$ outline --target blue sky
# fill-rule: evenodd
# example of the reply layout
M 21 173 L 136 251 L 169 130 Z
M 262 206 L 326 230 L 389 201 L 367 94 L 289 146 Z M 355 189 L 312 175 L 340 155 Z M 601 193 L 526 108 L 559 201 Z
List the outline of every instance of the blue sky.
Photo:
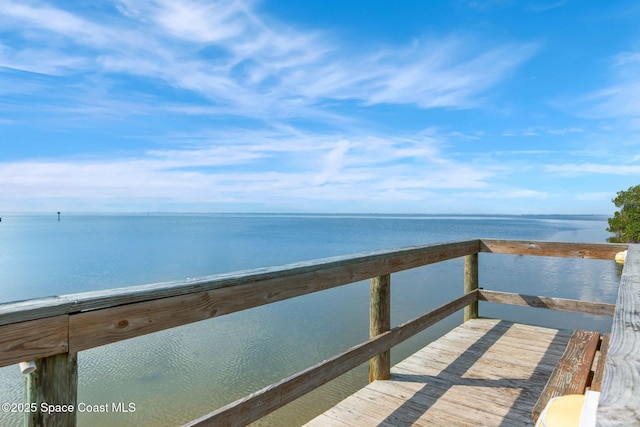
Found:
M 0 211 L 182 211 L 492 213 L 558 213 L 611 214 L 616 193 L 640 182 L 640 3 L 633 1 L 489 0 L 485 1 L 297 0 L 230 1 L 196 0 L 67 0 L 61 1 L 1 0 L 0 13 Z

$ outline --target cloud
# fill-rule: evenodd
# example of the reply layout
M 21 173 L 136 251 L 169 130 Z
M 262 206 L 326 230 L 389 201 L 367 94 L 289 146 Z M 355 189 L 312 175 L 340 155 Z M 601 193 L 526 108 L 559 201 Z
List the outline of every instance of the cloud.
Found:
M 384 104 L 414 104 L 421 108 L 447 107 L 456 108 L 470 108 L 478 103 L 478 96 L 502 79 L 536 51 L 535 45 L 501 46 L 480 50 L 470 40 L 455 38 L 419 43 L 407 48 L 379 51 L 371 55 L 340 62 L 331 61 L 330 65 L 321 67 L 315 79 L 301 74 L 300 90 L 310 97 L 320 98 L 351 99 L 362 101 L 365 105 Z
M 154 80 L 167 86 L 200 95 L 200 104 L 218 107 L 217 113 L 258 117 L 264 119 L 298 116 L 321 117 L 319 106 L 328 100 L 354 100 L 368 106 L 379 104 L 411 104 L 423 108 L 469 108 L 479 104 L 482 95 L 506 77 L 536 52 L 536 45 L 482 43 L 458 36 L 384 48 L 372 46 L 358 55 L 334 46 L 331 35 L 293 28 L 255 13 L 253 2 L 223 1 L 182 1 L 150 0 L 137 2 L 121 0 L 115 4 L 118 13 L 101 22 L 43 3 L 23 4 L 8 0 L 0 6 L 0 22 L 14 35 L 13 44 L 7 43 L 0 48 L 0 62 L 4 67 L 52 75 L 82 74 L 122 79 L 131 76 Z M 21 45 L 27 38 L 33 48 L 23 49 Z
M 490 170 L 476 168 L 447 159 L 438 148 L 442 143 L 437 137 L 410 138 L 352 137 L 310 134 L 299 138 L 273 132 L 261 134 L 256 131 L 250 139 L 244 134 L 244 142 L 231 147 L 220 143 L 218 137 L 234 137 L 228 133 L 201 135 L 203 141 L 190 148 L 148 151 L 139 157 L 86 158 L 0 162 L 0 179 L 5 187 L 6 201 L 23 205 L 33 198 L 54 201 L 74 197 L 86 204 L 98 206 L 112 199 L 130 200 L 132 205 L 144 205 L 150 201 L 158 203 L 167 200 L 185 203 L 226 203 L 250 200 L 270 204 L 283 199 L 301 204 L 331 200 L 366 202 L 372 200 L 423 200 L 431 191 L 485 188 L 494 173 Z
M 578 133 L 583 133 L 584 129 L 576 127 L 555 128 L 539 127 L 526 128 L 528 129 L 512 130 L 514 129 L 503 131 L 500 136 L 510 137 L 521 136 L 538 136 L 542 134 L 548 134 L 557 136 Z
M 613 195 L 609 192 L 582 192 L 584 193 L 579 193 L 575 195 L 575 200 L 586 201 L 610 201 Z
M 575 176 L 591 174 L 624 175 L 640 175 L 640 165 L 603 164 L 587 163 L 577 163 L 573 164 L 567 163 L 568 164 L 554 165 L 548 165 L 544 168 L 546 172 L 560 175 Z
M 471 193 L 466 193 L 466 196 L 470 198 L 505 200 L 507 200 L 519 198 L 528 199 L 532 198 L 545 199 L 549 197 L 549 193 L 544 191 L 534 190 L 523 188 L 507 188 L 496 191 L 483 191 Z
M 448 140 L 433 129 L 412 134 L 371 129 L 361 111 L 391 104 L 420 109 L 440 108 L 459 109 L 480 107 L 495 88 L 538 51 L 533 43 L 501 43 L 466 33 L 419 39 L 410 44 L 382 45 L 367 42 L 356 50 L 347 42 L 336 43 L 336 35 L 287 25 L 261 13 L 253 1 L 219 1 L 119 0 L 101 6 L 113 12 L 96 18 L 89 7 L 73 11 L 66 3 L 3 1 L 0 5 L 0 20 L 4 33 L 0 50 L 0 78 L 20 89 L 21 102 L 7 101 L 0 110 L 11 113 L 4 122 L 10 125 L 27 120 L 43 127 L 54 122 L 56 131 L 85 126 L 87 117 L 93 129 L 109 127 L 100 138 L 119 138 L 121 152 L 92 157 L 90 141 L 85 152 L 69 158 L 34 158 L 0 163 L 0 175 L 7 199 L 25 206 L 35 198 L 54 204 L 74 198 L 85 206 L 104 207 L 116 199 L 144 209 L 147 202 L 207 204 L 252 201 L 268 204 L 282 201 L 320 204 L 327 200 L 368 202 L 376 200 L 431 201 L 437 193 L 449 198 L 454 193 L 490 191 L 497 175 L 506 176 L 514 169 L 490 160 L 480 166 L 477 159 L 460 159 L 448 149 Z M 528 189 L 507 188 L 491 194 L 507 197 L 535 197 Z M 485 140 L 484 132 L 445 132 L 456 139 Z M 144 126 L 127 126 L 141 116 L 148 120 Z M 560 128 L 556 134 L 579 132 L 578 128 Z M 134 137 L 144 139 L 145 149 L 131 142 Z M 541 127 L 537 132 L 555 132 Z M 357 105 L 358 110 L 341 107 Z
M 87 59 L 79 56 L 66 55 L 54 50 L 40 49 L 30 49 L 14 50 L 5 45 L 0 44 L 0 67 L 16 69 L 35 73 L 51 75 L 62 75 L 69 71 L 75 69 L 87 67 Z
M 526 6 L 526 10 L 533 12 L 545 12 L 557 8 L 564 6 L 567 2 L 567 0 L 562 0 L 560 1 L 535 1 L 529 2 Z
M 637 101 L 640 97 L 640 78 L 637 82 L 635 81 L 626 82 L 602 89 L 589 95 L 586 100 L 592 101 L 595 105 L 588 110 L 587 113 L 596 117 L 612 118 L 621 117 L 636 117 L 640 116 L 640 106 Z
M 346 155 L 350 145 L 349 140 L 340 140 L 336 145 L 336 147 L 326 154 L 324 170 L 319 174 L 315 182 L 320 185 L 324 184 L 331 180 L 336 179 L 336 177 L 340 172 L 344 165 L 346 160 Z
M 610 62 L 611 84 L 605 87 L 587 94 L 576 101 L 575 108 L 584 116 L 590 118 L 625 119 L 631 124 L 640 122 L 640 105 L 638 101 L 640 97 L 640 52 L 625 52 L 617 54 Z M 631 126 L 636 128 L 639 126 Z
M 150 16 L 154 21 L 169 33 L 178 38 L 188 41 L 200 43 L 214 43 L 241 36 L 246 30 L 246 21 L 243 16 L 244 8 L 242 2 L 225 2 L 217 1 L 204 3 L 184 1 L 180 2 L 172 1 L 160 1 L 153 4 L 147 1 L 146 5 L 151 5 L 142 12 Z M 142 17 L 139 12 L 136 18 Z

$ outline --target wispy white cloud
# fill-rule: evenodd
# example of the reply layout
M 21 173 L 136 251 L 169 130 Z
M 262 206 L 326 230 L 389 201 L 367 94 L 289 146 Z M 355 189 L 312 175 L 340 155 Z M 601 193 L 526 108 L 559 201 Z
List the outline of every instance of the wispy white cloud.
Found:
M 640 52 L 622 52 L 615 56 L 613 62 L 615 66 L 637 65 L 640 64 Z
M 596 117 L 614 118 L 625 117 L 635 117 L 640 116 L 640 106 L 637 101 L 640 97 L 640 81 L 636 81 L 624 82 L 598 91 L 591 94 L 586 99 L 596 104 L 586 112 Z
M 496 46 L 480 52 L 472 47 L 476 43 L 456 37 L 444 40 L 421 42 L 406 48 L 379 51 L 372 55 L 356 58 L 322 67 L 315 79 L 308 79 L 309 76 L 301 75 L 299 84 L 302 91 L 312 97 L 360 100 L 368 105 L 384 103 L 395 104 L 414 104 L 422 108 L 444 107 L 461 108 L 471 107 L 479 102 L 478 96 L 507 75 L 525 60 L 532 56 L 536 49 L 535 45 L 507 46 Z
M 63 54 L 58 51 L 47 49 L 28 49 L 14 50 L 5 45 L 0 44 L 0 67 L 11 68 L 36 73 L 52 75 L 61 75 L 70 70 L 84 68 L 88 65 L 86 57 L 74 56 Z
M 325 165 L 323 170 L 317 177 L 316 183 L 321 185 L 326 183 L 339 173 L 345 164 L 347 152 L 349 149 L 350 144 L 348 140 L 339 140 L 337 143 L 335 148 L 325 155 Z
M 526 5 L 526 9 L 533 12 L 545 12 L 557 8 L 564 6 L 567 2 L 567 0 L 559 0 L 561 1 L 553 0 L 548 0 L 546 1 L 529 1 Z
M 541 199 L 545 199 L 550 196 L 548 192 L 523 188 L 505 188 L 498 190 L 488 190 L 471 193 L 467 193 L 466 196 L 470 198 L 490 199 L 501 200 L 517 199 L 521 198 L 528 199 L 534 198 Z
M 568 164 L 550 165 L 546 166 L 545 171 L 553 174 L 574 176 L 590 174 L 626 175 L 640 175 L 640 165 L 616 164 L 577 163 L 566 163 Z
M 576 200 L 587 201 L 607 201 L 611 200 L 612 196 L 611 192 L 582 192 L 578 193 L 574 196 Z
M 246 30 L 246 21 L 243 17 L 245 8 L 241 2 L 229 2 L 217 1 L 204 3 L 198 2 L 188 2 L 162 1 L 154 2 L 145 1 L 133 3 L 134 9 L 131 2 L 120 1 L 120 5 L 125 7 L 128 17 L 138 20 L 150 18 L 169 33 L 181 39 L 198 43 L 213 43 L 241 36 Z
M 510 137 L 519 136 L 537 136 L 546 134 L 551 135 L 565 135 L 570 134 L 583 133 L 585 130 L 581 128 L 575 127 L 558 128 L 536 127 L 530 127 L 532 128 L 520 129 L 515 130 L 513 129 L 506 130 L 501 133 L 502 136 Z
M 37 158 L 0 162 L 0 177 L 7 190 L 2 194 L 12 201 L 77 199 L 100 207 L 110 199 L 130 200 L 133 205 L 151 200 L 196 203 L 252 201 L 268 203 L 279 200 L 303 202 L 393 200 L 424 202 L 438 195 L 452 198 L 455 193 L 463 206 L 465 197 L 542 199 L 548 194 L 517 183 L 496 186 L 496 180 L 541 165 L 541 160 L 506 164 L 498 151 L 483 158 L 464 157 L 449 148 L 450 140 L 487 141 L 486 131 L 428 129 L 421 132 L 371 130 L 355 109 L 339 108 L 347 104 L 363 110 L 381 105 L 398 104 L 417 110 L 434 108 L 463 109 L 482 106 L 494 89 L 539 50 L 535 43 L 496 42 L 467 33 L 417 39 L 413 43 L 381 46 L 365 43 L 357 49 L 334 41 L 335 35 L 288 25 L 258 13 L 254 1 L 227 1 L 113 0 L 114 13 L 104 20 L 45 2 L 5 0 L 0 5 L 0 25 L 14 36 L 0 44 L 0 67 L 43 75 L 23 95 L 52 102 L 23 104 L 21 109 L 38 108 L 49 121 L 64 115 L 66 127 L 80 116 L 118 121 L 141 115 L 159 123 L 171 116 L 197 116 L 197 124 L 146 133 L 147 148 L 96 157 L 88 153 L 66 158 Z M 538 127 L 513 131 L 519 135 L 562 135 L 582 133 L 581 127 Z M 550 150 L 520 147 L 509 154 L 548 154 Z M 223 121 L 231 116 L 242 117 L 242 124 Z M 0 109 L 15 108 L 7 102 Z
M 493 171 L 479 169 L 447 159 L 438 149 L 436 139 L 339 138 L 325 135 L 309 135 L 309 139 L 293 138 L 266 134 L 249 142 L 232 146 L 209 144 L 190 149 L 170 150 L 152 150 L 139 157 L 118 157 L 109 159 L 75 158 L 60 160 L 17 161 L 0 163 L 0 178 L 6 187 L 5 197 L 14 201 L 36 197 L 52 200 L 73 196 L 97 204 L 110 198 L 138 200 L 141 205 L 152 199 L 168 199 L 191 203 L 214 203 L 244 200 L 263 201 L 296 200 L 300 203 L 327 200 L 362 201 L 383 199 L 420 200 L 431 191 L 451 189 L 469 189 L 486 187 Z M 289 162 L 295 163 L 297 167 L 283 168 L 276 165 Z
M 340 100 L 352 99 L 367 105 L 384 103 L 417 105 L 422 108 L 444 107 L 467 108 L 476 105 L 483 94 L 536 52 L 533 44 L 517 45 L 481 44 L 464 37 L 453 37 L 382 49 L 371 46 L 369 50 L 358 55 L 332 47 L 331 36 L 295 29 L 274 21 L 264 21 L 253 10 L 254 2 L 222 1 L 207 2 L 151 0 L 139 2 L 120 0 L 116 5 L 121 14 L 106 22 L 98 22 L 43 3 L 23 4 L 8 0 L 0 8 L 0 21 L 5 27 L 40 46 L 28 50 L 6 45 L 0 50 L 0 61 L 4 67 L 48 74 L 80 73 L 133 75 L 160 80 L 168 85 L 204 96 L 215 106 L 225 106 L 223 113 L 262 116 L 309 114 L 315 104 L 329 99 Z
M 640 124 L 640 105 L 638 101 L 640 97 L 640 52 L 623 52 L 613 57 L 610 62 L 611 83 L 580 98 L 575 103 L 574 108 L 582 115 L 589 118 L 620 119 L 625 120 L 634 128 L 640 128 L 634 124 Z
M 547 156 L 556 152 L 552 150 L 511 150 L 507 151 L 501 150 L 492 152 L 493 155 L 498 156 Z

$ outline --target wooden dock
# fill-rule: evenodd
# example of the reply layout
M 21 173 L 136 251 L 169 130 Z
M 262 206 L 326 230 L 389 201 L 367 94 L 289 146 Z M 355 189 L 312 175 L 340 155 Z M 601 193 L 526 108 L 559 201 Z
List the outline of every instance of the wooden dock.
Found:
M 523 325 L 499 320 L 479 319 L 479 303 L 495 303 L 566 311 L 586 315 L 613 316 L 612 330 L 604 365 L 596 420 L 598 427 L 640 425 L 640 302 L 640 245 L 473 239 L 323 259 L 199 278 L 29 300 L 0 305 L 0 367 L 34 360 L 37 368 L 25 378 L 25 406 L 41 408 L 41 403 L 75 406 L 77 400 L 78 352 L 155 332 L 369 279 L 371 284 L 370 303 L 370 339 L 240 399 L 204 414 L 194 414 L 187 427 L 246 426 L 369 360 L 370 385 L 312 421 L 308 425 L 501 425 L 532 425 L 532 410 L 568 344 L 574 340 L 569 331 Z M 482 289 L 478 276 L 480 254 L 518 255 L 613 260 L 618 252 L 628 250 L 616 304 Z M 438 307 L 424 306 L 429 311 L 402 324 L 391 327 L 390 295 L 392 274 L 457 258 L 464 258 L 462 295 Z M 463 312 L 463 324 L 391 369 L 388 356 L 392 348 L 445 318 Z M 25 426 L 32 427 L 45 425 L 71 427 L 77 424 L 76 412 L 36 411 L 26 414 Z
M 566 347 L 571 331 L 546 328 L 490 319 L 475 319 L 464 323 L 392 368 L 390 380 L 377 380 L 309 422 L 306 426 L 345 426 L 349 425 L 368 426 L 479 426 L 516 426 L 533 425 L 532 410 L 550 375 Z

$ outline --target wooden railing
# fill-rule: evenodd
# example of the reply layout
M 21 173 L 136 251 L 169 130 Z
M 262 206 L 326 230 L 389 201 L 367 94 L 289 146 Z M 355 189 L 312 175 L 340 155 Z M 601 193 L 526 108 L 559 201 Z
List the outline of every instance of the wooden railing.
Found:
M 640 245 L 630 245 L 621 278 L 612 326 L 611 336 L 607 354 L 600 398 L 596 419 L 598 427 L 619 426 L 640 426 L 640 271 Z
M 0 305 L 0 367 L 28 360 L 36 360 L 37 369 L 27 380 L 27 403 L 75 405 L 77 398 L 77 352 L 146 334 L 364 280 L 371 279 L 371 339 L 327 360 L 191 422 L 189 426 L 222 425 L 244 425 L 256 420 L 370 359 L 370 381 L 389 377 L 389 351 L 392 347 L 463 308 L 465 320 L 478 317 L 478 300 L 546 308 L 599 315 L 613 316 L 615 305 L 609 304 L 483 290 L 478 288 L 478 252 L 491 253 L 605 259 L 613 259 L 617 252 L 627 249 L 627 245 L 476 239 L 470 240 L 319 260 L 271 268 L 265 268 L 182 281 L 68 295 Z M 459 257 L 465 257 L 465 279 L 463 295 L 415 319 L 395 327 L 390 327 L 389 291 L 391 274 Z M 73 411 L 47 414 L 36 410 L 27 417 L 27 425 L 76 425 Z

